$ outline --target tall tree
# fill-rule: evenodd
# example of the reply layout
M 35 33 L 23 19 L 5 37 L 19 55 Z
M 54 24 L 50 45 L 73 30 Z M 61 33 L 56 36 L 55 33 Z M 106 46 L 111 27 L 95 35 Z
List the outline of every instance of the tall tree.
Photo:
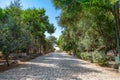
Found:
M 64 34 L 63 32 L 62 36 L 66 35 L 68 36 L 62 37 L 64 42 L 64 43 L 69 43 L 66 46 L 67 47 L 69 47 L 71 44 L 72 43 L 76 45 L 75 48 L 69 48 L 69 51 L 77 51 L 74 49 L 76 49 L 82 50 L 80 49 L 81 47 L 83 52 L 84 51 L 88 50 L 87 51 L 91 50 L 93 51 L 99 48 L 99 49 L 103 49 L 105 51 L 109 49 L 110 49 L 114 48 L 116 43 L 115 38 L 115 32 L 114 21 L 113 12 L 111 6 L 111 4 L 110 5 L 109 0 L 63 0 L 57 1 L 59 0 L 53 0 L 53 2 L 54 6 L 58 9 L 61 9 L 62 11 L 61 16 L 60 14 L 59 25 L 62 26 L 64 29 Z M 113 4 L 118 0 L 114 0 L 114 1 L 110 3 L 113 3 Z M 68 39 L 67 40 L 67 41 L 64 40 Z M 69 42 L 70 39 L 70 43 L 67 42 Z
M 3 9 L 0 8 L 0 51 L 2 51 L 4 55 L 8 65 L 9 67 L 9 63 L 8 58 L 11 53 L 17 53 L 21 51 L 23 51 L 29 54 L 29 49 L 34 47 L 41 50 L 44 45 L 45 41 L 46 43 L 45 33 L 46 31 L 51 34 L 55 32 L 55 28 L 54 25 L 49 22 L 48 17 L 45 13 L 45 9 L 30 9 L 22 10 L 21 1 L 19 0 L 15 0 L 11 2 L 11 3 L 7 8 Z
M 1 23 L 5 23 L 3 24 L 2 25 L 2 29 L 1 29 L 3 33 L 0 34 L 2 34 L 1 39 L 2 40 L 1 43 L 1 50 L 3 53 L 7 62 L 8 67 L 9 66 L 8 57 L 12 51 L 16 50 L 20 48 L 20 43 L 19 45 L 21 38 L 21 17 L 20 18 L 21 14 L 21 11 L 20 0 L 16 0 L 13 2 L 11 2 L 10 6 L 5 9 L 5 13 L 2 13 L 6 16 L 3 16 L 1 21 L 4 21 Z

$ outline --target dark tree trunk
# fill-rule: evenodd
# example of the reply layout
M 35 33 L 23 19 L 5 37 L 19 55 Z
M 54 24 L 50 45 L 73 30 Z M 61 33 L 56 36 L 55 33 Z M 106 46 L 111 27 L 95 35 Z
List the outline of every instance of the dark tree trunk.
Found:
M 41 53 L 41 44 L 40 46 L 40 55 Z
M 116 10 L 117 21 L 119 33 L 119 38 L 120 36 L 120 25 L 119 12 L 119 7 L 118 3 L 120 2 L 117 1 L 115 6 Z
M 76 49 L 74 49 L 73 54 L 74 57 L 76 54 Z
M 30 55 L 29 50 L 29 48 L 27 49 L 26 50 L 27 55 Z
M 8 66 L 10 66 L 8 58 L 8 55 L 6 56 L 5 57 L 7 65 Z

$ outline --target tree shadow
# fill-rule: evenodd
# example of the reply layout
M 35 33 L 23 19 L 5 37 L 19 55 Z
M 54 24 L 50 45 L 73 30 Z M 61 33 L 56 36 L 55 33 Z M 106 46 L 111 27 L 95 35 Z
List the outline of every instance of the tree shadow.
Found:
M 3 79 L 10 79 L 8 78 L 15 80 L 28 80 L 26 79 L 33 80 L 44 80 L 42 79 L 49 80 L 71 80 L 69 79 L 74 80 L 83 80 L 77 75 L 84 74 L 89 74 L 93 72 L 96 73 L 100 73 L 102 72 L 94 69 L 93 69 L 81 66 L 83 65 L 87 65 L 87 63 L 85 63 L 78 61 L 79 60 L 75 58 L 70 56 L 58 54 L 50 54 L 52 55 L 48 55 L 40 57 L 39 57 L 30 61 L 25 64 L 21 65 L 18 67 L 14 69 L 12 69 L 3 73 L 0 73 L 0 78 Z

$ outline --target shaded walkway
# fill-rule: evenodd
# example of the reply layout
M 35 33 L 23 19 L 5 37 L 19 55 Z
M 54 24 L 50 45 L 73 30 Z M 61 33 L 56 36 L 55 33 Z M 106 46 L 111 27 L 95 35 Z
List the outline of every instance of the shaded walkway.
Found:
M 103 69 L 84 61 L 68 55 L 61 53 L 52 53 L 45 56 L 42 56 L 25 63 L 25 64 L 18 67 L 14 69 L 12 69 L 2 73 L 0 73 L 0 80 L 120 80 L 120 76 L 118 76 L 108 71 L 104 70 Z

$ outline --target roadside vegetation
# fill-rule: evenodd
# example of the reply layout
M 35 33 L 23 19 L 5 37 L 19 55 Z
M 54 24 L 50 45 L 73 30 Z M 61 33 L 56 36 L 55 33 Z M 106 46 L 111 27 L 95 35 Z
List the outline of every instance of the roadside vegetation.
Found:
M 54 5 L 56 8 L 61 10 L 61 15 L 57 17 L 59 21 L 59 25 L 64 29 L 61 36 L 59 38 L 57 42 L 57 43 L 61 49 L 62 50 L 67 52 L 70 54 L 76 55 L 82 59 L 89 60 L 89 61 L 97 63 L 102 66 L 107 65 L 107 61 L 111 60 L 109 59 L 111 58 L 106 55 L 109 50 L 117 50 L 116 44 L 116 30 L 114 20 L 114 15 L 113 4 L 117 4 L 118 3 L 117 1 L 119 0 L 53 0 Z M 117 54 L 117 53 L 118 52 L 114 53 Z
M 16 60 L 22 57 L 28 58 L 40 55 L 54 51 L 54 49 L 51 41 L 51 37 L 47 38 L 45 36 L 45 32 L 49 32 L 47 33 L 51 34 L 55 32 L 55 28 L 53 24 L 50 23 L 48 18 L 50 18 L 44 13 L 46 12 L 44 8 L 40 9 L 32 8 L 33 9 L 29 9 L 31 8 L 23 10 L 21 5 L 22 5 L 20 0 L 14 0 L 11 4 L 4 9 L 0 8 L 0 57 L 1 55 L 0 59 L 5 59 L 7 63 L 8 67 L 9 65 L 9 60 L 12 59 Z

